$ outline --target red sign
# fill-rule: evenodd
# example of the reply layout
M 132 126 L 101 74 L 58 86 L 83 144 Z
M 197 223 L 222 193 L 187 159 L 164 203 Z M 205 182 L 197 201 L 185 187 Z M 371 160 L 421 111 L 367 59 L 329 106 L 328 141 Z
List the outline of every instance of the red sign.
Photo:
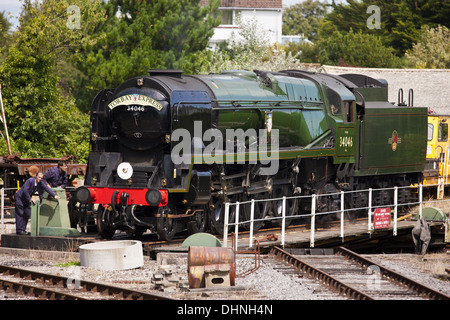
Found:
M 389 228 L 390 226 L 391 219 L 390 214 L 391 214 L 390 209 L 389 207 L 385 208 L 378 208 L 374 210 L 374 220 L 373 224 L 375 229 Z

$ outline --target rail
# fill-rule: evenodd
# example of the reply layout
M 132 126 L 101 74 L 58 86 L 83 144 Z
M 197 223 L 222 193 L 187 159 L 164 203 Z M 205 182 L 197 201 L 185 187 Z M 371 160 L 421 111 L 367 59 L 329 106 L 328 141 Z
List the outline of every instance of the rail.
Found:
M 1 237 L 4 233 L 4 221 L 5 205 L 5 190 L 17 190 L 17 188 L 1 188 L 0 191 L 0 196 L 1 200 L 0 209 L 1 218 L 0 227 L 0 240 L 1 238 Z M 7 207 L 10 208 L 14 208 L 12 207 Z
M 353 299 L 364 300 L 386 299 L 391 294 L 397 299 L 401 299 L 412 296 L 411 294 L 427 299 L 434 300 L 450 300 L 449 296 L 428 286 L 418 282 L 372 261 L 344 247 L 339 247 L 335 253 L 335 257 L 340 256 L 346 259 L 341 260 L 334 260 L 330 266 L 331 257 L 327 256 L 321 256 L 327 259 L 326 265 L 321 264 L 312 256 L 296 256 L 278 247 L 272 247 L 269 253 L 276 258 L 283 261 L 310 276 L 320 281 L 325 285 L 332 289 Z M 361 280 L 366 279 L 359 276 L 366 274 L 367 275 L 373 272 L 377 273 L 380 280 L 385 281 L 382 290 L 369 286 L 365 288 L 361 285 Z M 394 283 L 393 287 L 388 286 L 389 283 Z M 364 272 L 363 270 L 371 270 L 371 272 Z M 356 270 L 352 267 L 356 263 Z M 344 260 L 351 263 L 342 262 Z M 378 286 L 382 286 L 379 281 Z
M 254 223 L 257 222 L 275 220 L 281 220 L 281 244 L 284 248 L 285 243 L 286 223 L 286 219 L 310 218 L 310 247 L 314 247 L 315 241 L 316 221 L 318 216 L 334 214 L 340 215 L 340 236 L 344 242 L 344 234 L 346 220 L 345 213 L 365 210 L 367 213 L 367 231 L 372 233 L 375 227 L 373 219 L 375 210 L 379 208 L 389 208 L 390 212 L 393 216 L 389 221 L 393 223 L 392 228 L 393 232 L 393 236 L 397 236 L 397 225 L 399 208 L 403 206 L 408 206 L 419 205 L 419 216 L 422 217 L 422 210 L 425 204 L 430 204 L 440 202 L 448 202 L 450 199 L 446 200 L 434 200 L 424 201 L 423 196 L 423 187 L 421 183 L 418 187 L 409 186 L 405 187 L 399 187 L 381 188 L 377 189 L 371 188 L 363 190 L 351 191 L 341 191 L 337 193 L 321 194 L 315 194 L 303 196 L 293 196 L 289 197 L 285 196 L 277 198 L 252 200 L 232 203 L 228 202 L 225 203 L 223 243 L 224 247 L 228 246 L 228 232 L 229 228 L 234 226 L 234 232 L 235 236 L 233 241 L 236 241 L 235 246 L 237 249 L 239 226 L 245 224 L 250 224 L 249 233 L 249 243 L 248 247 L 252 247 L 253 243 L 254 229 Z M 254 218 L 255 202 L 265 202 L 267 201 L 282 201 L 282 209 L 281 216 L 259 219 Z M 286 201 L 290 199 L 307 199 L 308 197 L 311 204 L 310 213 L 295 215 L 286 215 Z M 317 207 L 317 199 L 320 197 L 334 197 L 340 198 L 340 209 L 334 211 L 318 212 Z M 345 196 L 351 193 L 367 193 L 367 199 L 368 206 L 352 208 L 345 208 Z M 393 191 L 393 203 L 381 205 L 373 205 L 373 194 L 380 191 Z M 399 190 L 403 189 L 416 189 L 418 194 L 418 201 L 399 203 Z M 241 221 L 239 213 L 240 207 L 245 204 L 251 204 L 249 220 Z M 235 222 L 230 221 L 230 208 L 235 205 Z M 432 187 L 435 185 L 427 185 L 427 187 Z
M 43 284 L 50 284 L 51 288 L 45 288 L 31 284 L 32 291 L 37 291 L 38 296 L 46 297 L 48 294 L 57 300 L 62 299 L 82 299 L 79 294 L 83 292 L 90 292 L 98 293 L 104 296 L 111 296 L 115 299 L 128 300 L 176 300 L 158 294 L 134 290 L 120 287 L 104 283 L 98 283 L 69 277 L 65 277 L 58 275 L 43 273 L 31 270 L 13 267 L 4 265 L 0 265 L 0 275 L 9 276 L 13 276 L 17 278 L 37 281 Z M 16 287 L 25 293 L 29 290 L 23 290 L 19 287 L 25 287 L 26 284 L 0 278 L 0 287 Z M 52 287 L 71 288 L 76 294 L 72 294 L 55 289 Z

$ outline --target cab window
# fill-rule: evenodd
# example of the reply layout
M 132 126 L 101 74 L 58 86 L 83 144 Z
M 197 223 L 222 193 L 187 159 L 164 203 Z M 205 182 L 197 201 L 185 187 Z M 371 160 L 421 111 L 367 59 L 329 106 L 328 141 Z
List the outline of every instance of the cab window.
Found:
M 342 114 L 342 110 L 341 104 L 342 104 L 340 96 L 333 90 L 329 88 L 328 87 L 326 91 L 327 93 L 327 97 L 330 107 L 331 113 L 334 115 L 340 115 Z
M 428 132 L 427 137 L 428 141 L 431 141 L 433 138 L 434 125 L 430 123 L 428 123 Z
M 348 123 L 352 123 L 354 118 L 354 113 L 353 102 L 351 101 L 344 101 L 345 119 L 346 122 Z

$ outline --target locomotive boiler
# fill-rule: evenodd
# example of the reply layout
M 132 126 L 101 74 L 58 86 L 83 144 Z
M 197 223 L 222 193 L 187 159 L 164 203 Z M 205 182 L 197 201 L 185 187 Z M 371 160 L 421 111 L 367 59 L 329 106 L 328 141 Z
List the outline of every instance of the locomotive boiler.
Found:
M 148 229 L 158 234 L 161 239 L 170 239 L 178 232 L 186 229 L 191 233 L 208 230 L 219 234 L 223 232 L 225 202 L 230 202 L 286 196 L 320 194 L 326 195 L 342 190 L 360 190 L 393 186 L 408 186 L 421 181 L 427 142 L 427 108 L 395 106 L 387 101 L 388 86 L 386 82 L 361 75 L 351 74 L 338 76 L 294 70 L 275 72 L 235 70 L 213 75 L 185 75 L 180 70 L 150 70 L 150 75 L 129 79 L 114 89 L 103 89 L 94 99 L 91 109 L 90 152 L 84 187 L 77 188 L 76 197 L 80 203 L 96 205 L 98 230 L 103 237 L 112 237 L 117 229 L 140 235 Z M 268 202 L 255 202 L 254 214 L 256 229 L 263 225 L 264 219 L 281 215 L 281 200 Z M 288 198 L 286 216 L 310 211 L 310 204 L 300 198 Z M 318 197 L 317 211 L 331 211 L 340 207 L 340 199 L 333 196 Z M 363 207 L 369 201 L 364 193 L 352 193 L 345 199 L 347 208 Z M 393 195 L 388 191 L 374 191 L 374 205 L 391 204 Z M 240 221 L 250 220 L 250 204 L 240 207 Z M 408 200 L 415 195 L 407 188 L 400 188 L 399 201 Z M 230 213 L 233 219 L 233 206 Z

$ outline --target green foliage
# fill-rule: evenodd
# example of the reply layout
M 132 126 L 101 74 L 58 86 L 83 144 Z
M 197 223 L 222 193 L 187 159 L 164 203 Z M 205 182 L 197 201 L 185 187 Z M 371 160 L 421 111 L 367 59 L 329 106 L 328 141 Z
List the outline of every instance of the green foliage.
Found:
M 403 55 L 405 51 L 411 47 L 413 42 L 417 40 L 419 27 L 418 24 L 418 17 L 411 9 L 405 0 L 396 0 L 394 1 L 382 0 L 375 2 L 368 0 L 359 1 L 353 0 L 348 0 L 347 3 L 343 2 L 337 4 L 333 2 L 333 10 L 324 19 L 329 22 L 339 31 L 343 33 L 349 32 L 351 28 L 356 32 L 360 31 L 366 34 L 372 34 L 378 36 L 386 47 L 393 47 L 399 56 Z M 380 7 L 381 29 L 368 29 L 367 22 L 372 13 L 367 13 L 367 9 L 371 4 Z
M 55 266 L 60 267 L 65 267 L 80 266 L 81 264 L 81 262 L 79 261 L 68 261 L 68 262 L 56 264 Z
M 326 39 L 321 41 L 318 45 L 320 49 L 320 62 L 323 64 L 329 64 L 334 65 L 341 64 L 364 67 L 376 67 L 393 68 L 401 66 L 401 60 L 393 54 L 393 49 L 384 47 L 380 39 L 376 35 L 365 34 L 360 31 L 356 33 L 351 30 L 347 34 L 343 34 L 337 31 L 333 32 L 331 36 Z
M 332 28 L 343 33 L 349 32 L 351 28 L 356 32 L 361 32 L 378 36 L 386 47 L 393 47 L 396 55 L 401 56 L 408 50 L 412 48 L 413 44 L 418 41 L 421 27 L 425 24 L 432 26 L 439 24 L 449 26 L 450 4 L 449 0 L 393 0 L 380 0 L 376 1 L 370 0 L 347 0 L 346 2 L 332 3 L 333 10 L 325 16 L 325 21 L 330 23 L 323 23 L 322 26 L 328 28 L 324 31 L 318 31 L 325 36 Z M 380 11 L 381 25 L 381 29 L 369 29 L 367 26 L 367 20 L 373 14 L 366 11 L 370 5 L 375 5 L 379 7 Z
M 450 1 L 446 0 L 416 0 L 407 2 L 414 6 L 417 13 L 421 18 L 422 22 L 422 25 L 427 25 L 431 27 L 436 27 L 440 25 L 450 28 Z
M 412 67 L 421 68 L 450 68 L 450 30 L 443 26 L 439 26 L 436 28 L 431 28 L 427 26 L 424 26 L 421 31 L 418 43 L 413 46 L 412 50 L 406 53 L 407 61 Z
M 312 43 L 304 42 L 300 42 L 302 43 L 290 43 L 286 46 L 286 50 L 287 52 L 291 52 L 291 54 L 295 54 L 296 57 L 303 63 L 318 63 L 320 60 L 319 56 L 320 52 L 320 50 L 319 46 Z
M 59 84 L 59 78 L 56 71 L 57 64 L 67 56 L 69 50 L 75 50 L 82 45 L 86 45 L 95 41 L 89 34 L 93 34 L 91 20 L 101 20 L 101 12 L 98 2 L 93 2 L 89 0 L 52 0 L 36 1 L 26 0 L 24 4 L 24 10 L 20 20 L 21 26 L 14 36 L 14 42 L 9 49 L 8 55 L 0 69 L 0 74 L 3 91 L 2 92 L 9 132 L 12 143 L 13 153 L 20 152 L 23 157 L 60 157 L 66 154 L 71 154 L 79 156 L 81 161 L 85 161 L 87 157 L 88 123 L 88 116 L 80 112 L 76 107 L 74 101 L 70 96 L 64 95 Z M 67 22 L 72 17 L 66 10 L 71 5 L 76 5 L 82 9 L 80 18 L 82 22 L 79 29 L 69 28 Z
M 270 46 L 265 34 L 260 32 L 261 28 L 255 17 L 247 22 L 238 19 L 237 22 L 239 32 L 233 36 L 230 42 L 223 44 L 210 55 L 210 63 L 204 64 L 201 72 L 206 73 L 217 73 L 228 70 L 260 70 L 277 71 L 285 69 L 301 68 L 301 64 L 297 57 L 280 46 Z
M 0 60 L 1 62 L 1 57 L 4 55 L 5 51 L 9 44 L 11 39 L 10 30 L 12 25 L 5 15 L 7 14 L 3 11 L 4 12 L 0 12 Z
M 319 27 L 321 19 L 326 15 L 327 8 L 325 3 L 317 0 L 307 0 L 293 5 L 287 8 L 283 13 L 283 21 L 282 30 L 284 35 L 304 35 L 305 38 L 311 41 L 315 40 L 317 31 Z
M 335 64 L 354 65 L 370 67 L 435 66 L 446 66 L 446 47 L 442 37 L 438 40 L 437 36 L 428 35 L 432 39 L 436 39 L 433 44 L 425 39 L 421 30 L 426 25 L 433 27 L 450 25 L 450 2 L 446 0 L 388 0 L 349 0 L 337 2 L 333 1 L 331 5 L 332 10 L 324 15 L 319 10 L 314 13 L 315 18 L 308 18 L 318 26 L 313 44 L 289 44 L 288 51 L 296 53 L 302 62 L 318 62 L 328 64 Z M 307 4 L 313 6 L 315 1 L 310 0 L 300 5 L 293 6 L 287 10 L 288 16 L 283 20 L 294 24 L 289 29 L 291 33 L 296 26 L 305 30 L 304 8 Z M 380 27 L 374 29 L 372 24 L 377 13 L 370 6 L 374 5 L 379 9 Z M 302 19 L 292 20 L 299 15 Z M 415 45 L 418 41 L 422 45 Z M 391 56 L 395 54 L 398 58 Z M 428 55 L 427 59 L 424 55 Z

